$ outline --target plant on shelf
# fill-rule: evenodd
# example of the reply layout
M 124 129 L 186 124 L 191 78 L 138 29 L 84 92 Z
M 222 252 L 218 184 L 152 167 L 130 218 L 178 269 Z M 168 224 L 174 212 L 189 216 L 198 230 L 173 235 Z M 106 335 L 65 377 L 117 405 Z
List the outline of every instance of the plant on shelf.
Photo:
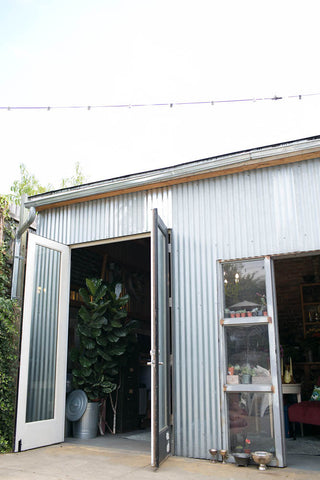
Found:
M 251 368 L 248 364 L 241 367 L 241 381 L 244 385 L 245 384 L 251 383 L 251 379 L 254 374 L 254 369 Z
M 257 292 L 256 294 L 260 299 L 261 306 L 258 314 L 261 315 L 267 315 L 267 307 L 266 296 L 265 294 L 261 294 Z
M 116 417 L 116 407 L 110 396 L 112 392 L 119 389 L 119 374 L 121 366 L 125 365 L 127 359 L 133 349 L 133 345 L 136 341 L 135 329 L 137 321 L 128 321 L 126 308 L 128 301 L 128 296 L 118 296 L 115 291 L 115 283 L 105 283 L 100 279 L 86 279 L 86 287 L 79 290 L 83 303 L 79 310 L 79 319 L 77 329 L 79 340 L 79 346 L 71 351 L 71 356 L 74 366 L 72 370 L 74 388 L 83 390 L 87 394 L 89 401 L 96 401 L 109 397 Z

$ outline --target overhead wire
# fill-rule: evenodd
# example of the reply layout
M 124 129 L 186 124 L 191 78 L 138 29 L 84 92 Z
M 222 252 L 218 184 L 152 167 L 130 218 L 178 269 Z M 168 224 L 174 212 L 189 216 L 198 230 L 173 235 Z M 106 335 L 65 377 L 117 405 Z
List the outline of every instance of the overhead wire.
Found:
M 0 106 L 0 110 L 45 110 L 49 111 L 53 110 L 84 109 L 88 110 L 97 109 L 129 108 L 166 107 L 172 108 L 176 106 L 208 105 L 237 103 L 271 101 L 278 101 L 288 99 L 297 99 L 301 100 L 305 97 L 320 96 L 320 91 L 319 93 L 299 94 L 295 95 L 281 96 L 274 95 L 273 97 L 254 97 L 244 98 L 222 99 L 202 101 L 168 102 L 152 103 L 112 104 L 90 105 L 54 105 L 50 106 L 38 105 L 28 105 L 6 106 Z

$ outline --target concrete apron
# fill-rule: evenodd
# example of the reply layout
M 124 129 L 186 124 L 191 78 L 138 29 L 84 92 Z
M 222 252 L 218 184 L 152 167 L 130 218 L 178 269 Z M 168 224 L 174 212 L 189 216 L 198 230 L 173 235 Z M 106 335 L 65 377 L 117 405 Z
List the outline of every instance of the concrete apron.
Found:
M 1 455 L 0 462 L 0 479 L 31 480 L 81 480 L 126 479 L 135 480 L 152 479 L 203 480 L 207 478 L 231 480 L 258 480 L 258 478 L 279 479 L 289 478 L 295 480 L 308 480 L 316 478 L 320 479 L 319 464 L 315 466 L 315 470 L 301 470 L 288 467 L 284 469 L 270 468 L 265 472 L 259 472 L 256 465 L 251 465 L 247 467 L 241 467 L 231 464 L 223 465 L 219 463 L 214 464 L 207 460 L 199 460 L 180 457 L 170 457 L 156 472 L 150 465 L 150 456 L 144 453 L 132 452 L 116 449 L 71 445 L 66 443 L 18 453 Z

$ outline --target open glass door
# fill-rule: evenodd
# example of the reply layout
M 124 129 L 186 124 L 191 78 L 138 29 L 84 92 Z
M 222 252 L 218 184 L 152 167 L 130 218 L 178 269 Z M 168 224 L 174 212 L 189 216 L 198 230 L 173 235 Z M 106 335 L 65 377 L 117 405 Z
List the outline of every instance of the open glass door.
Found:
M 263 259 L 222 263 L 221 288 L 221 347 L 223 406 L 223 445 L 228 451 L 231 457 L 237 453 L 251 453 L 255 451 L 266 451 L 272 453 L 271 465 L 283 467 L 285 463 L 283 413 L 278 334 L 275 304 L 275 294 L 271 259 L 267 257 Z
M 171 453 L 170 404 L 170 356 L 169 341 L 170 337 L 169 316 L 169 287 L 168 234 L 166 226 L 158 215 L 157 209 L 153 209 L 153 221 L 151 239 L 151 310 L 152 314 L 151 323 L 151 366 L 152 370 L 151 377 L 152 396 L 151 403 L 151 414 L 152 418 L 151 427 L 151 465 L 157 468 L 164 459 Z
M 23 316 L 20 365 L 15 450 L 20 451 L 64 441 L 66 382 L 66 371 L 68 327 L 69 278 L 70 274 L 70 256 L 69 247 L 29 233 Z

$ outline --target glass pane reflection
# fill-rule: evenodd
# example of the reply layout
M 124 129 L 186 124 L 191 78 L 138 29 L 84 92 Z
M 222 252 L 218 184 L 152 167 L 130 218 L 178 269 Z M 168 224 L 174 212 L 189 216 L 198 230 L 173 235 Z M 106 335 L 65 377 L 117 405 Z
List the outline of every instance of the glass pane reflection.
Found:
M 227 394 L 228 404 L 229 447 L 231 453 L 243 452 L 250 453 L 259 450 L 275 452 L 273 416 L 272 394 L 268 393 L 255 393 L 243 392 L 241 393 L 231 393 Z
M 159 317 L 158 321 L 159 335 L 159 429 L 161 430 L 168 425 L 167 397 L 168 393 L 167 388 L 167 364 L 166 360 L 167 356 L 167 323 L 166 272 L 166 238 L 159 228 L 158 237 L 158 279 L 159 277 L 158 286 L 158 301 Z
M 233 317 L 261 316 L 267 313 L 265 279 L 264 260 L 252 260 L 254 261 L 232 262 L 223 264 L 224 294 L 224 298 L 225 318 Z
M 54 418 L 56 372 L 56 356 L 58 328 L 59 294 L 60 266 L 60 252 L 37 245 L 36 248 L 36 263 L 33 299 L 30 339 L 28 380 L 26 422 L 32 422 Z
M 233 326 L 225 326 L 226 355 L 226 362 L 228 369 L 227 374 L 227 384 L 247 383 L 271 384 L 270 367 L 269 340 L 268 335 L 268 325 L 262 324 L 255 325 Z

